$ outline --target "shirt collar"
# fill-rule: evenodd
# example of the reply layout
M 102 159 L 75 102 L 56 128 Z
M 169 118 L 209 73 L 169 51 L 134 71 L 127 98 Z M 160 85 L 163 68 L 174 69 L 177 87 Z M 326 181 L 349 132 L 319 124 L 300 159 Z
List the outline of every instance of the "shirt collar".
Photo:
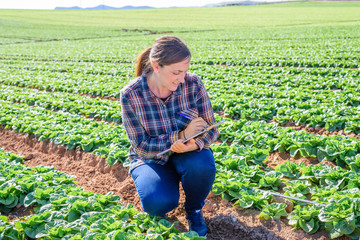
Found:
M 143 94 L 145 98 L 152 98 L 156 97 L 155 95 L 150 89 L 148 85 L 146 75 L 143 73 L 141 76 L 141 86 L 143 90 Z M 178 87 L 170 96 L 174 94 L 175 95 L 180 95 L 182 94 L 183 84 L 184 83 L 180 83 Z
M 152 98 L 154 95 L 151 91 L 147 83 L 147 80 L 145 75 L 144 72 L 141 76 L 140 80 L 141 82 L 141 87 L 143 91 L 143 96 L 146 98 Z

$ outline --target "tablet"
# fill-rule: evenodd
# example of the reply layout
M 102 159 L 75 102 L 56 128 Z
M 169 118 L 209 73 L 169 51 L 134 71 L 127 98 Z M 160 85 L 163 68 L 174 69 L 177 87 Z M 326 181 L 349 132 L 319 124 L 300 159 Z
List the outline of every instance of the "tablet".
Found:
M 183 141 L 183 143 L 185 143 L 191 139 L 192 139 L 212 129 L 213 128 L 218 126 L 224 122 L 226 121 L 224 120 L 219 122 L 218 122 L 208 127 L 202 131 L 192 136 L 191 136 Z
M 225 120 L 218 122 L 208 127 L 202 131 L 184 140 L 183 139 L 183 143 L 185 143 L 191 139 L 192 139 L 212 129 L 215 127 L 216 127 L 225 122 Z M 158 157 L 172 150 L 168 149 L 164 151 L 157 154 L 156 156 Z

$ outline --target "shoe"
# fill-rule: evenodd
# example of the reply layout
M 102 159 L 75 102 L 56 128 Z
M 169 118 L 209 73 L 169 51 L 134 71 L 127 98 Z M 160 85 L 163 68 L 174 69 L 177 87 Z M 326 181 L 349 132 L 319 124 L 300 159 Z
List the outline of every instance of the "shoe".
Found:
M 205 236 L 208 231 L 205 221 L 202 215 L 201 210 L 194 210 L 192 211 L 186 212 L 186 217 L 188 221 L 189 226 L 189 230 L 197 232 L 199 236 Z

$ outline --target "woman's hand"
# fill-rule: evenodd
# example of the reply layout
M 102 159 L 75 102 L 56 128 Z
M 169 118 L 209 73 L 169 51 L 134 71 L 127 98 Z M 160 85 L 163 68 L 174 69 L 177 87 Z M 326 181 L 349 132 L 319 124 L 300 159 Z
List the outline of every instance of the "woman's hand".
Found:
M 179 140 L 173 143 L 173 144 L 170 149 L 171 149 L 171 151 L 178 153 L 183 153 L 185 152 L 197 150 L 199 148 L 197 144 L 196 144 L 194 139 L 191 139 L 185 143 L 182 143 L 183 140 Z
M 199 133 L 208 127 L 208 125 L 206 121 L 202 118 L 200 117 L 191 121 L 190 123 L 185 130 L 182 131 L 182 136 L 184 136 L 184 138 L 188 138 L 194 135 Z

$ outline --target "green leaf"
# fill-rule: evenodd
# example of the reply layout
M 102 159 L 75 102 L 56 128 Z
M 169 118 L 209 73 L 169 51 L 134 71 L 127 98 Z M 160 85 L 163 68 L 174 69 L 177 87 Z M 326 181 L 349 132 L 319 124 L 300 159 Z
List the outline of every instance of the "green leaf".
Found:
M 305 221 L 304 219 L 300 219 L 299 222 L 300 227 L 306 232 L 309 233 L 313 230 L 315 225 L 314 220 L 314 219 L 309 220 L 311 221 Z
M 346 220 L 340 220 L 339 222 L 335 224 L 334 229 L 339 232 L 343 234 L 348 235 L 352 233 L 355 229 L 355 221 L 351 222 L 347 222 Z

